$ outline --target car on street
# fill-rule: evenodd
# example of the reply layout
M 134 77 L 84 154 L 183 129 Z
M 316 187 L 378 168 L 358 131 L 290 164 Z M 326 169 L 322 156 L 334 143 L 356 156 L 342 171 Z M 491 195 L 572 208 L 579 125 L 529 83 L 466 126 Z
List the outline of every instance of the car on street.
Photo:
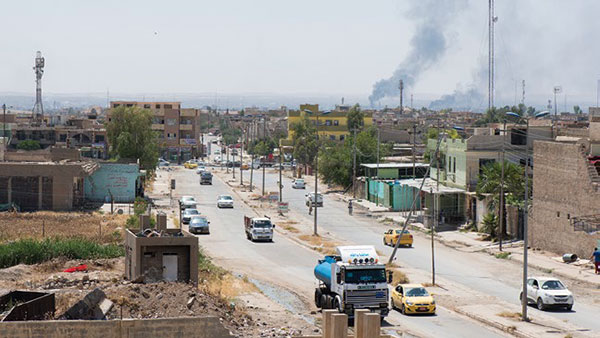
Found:
M 207 185 L 212 185 L 212 180 L 213 176 L 212 173 L 208 171 L 205 171 L 200 174 L 200 185 L 209 184 Z
M 323 196 L 321 193 L 317 193 L 316 198 L 315 200 L 315 194 L 316 193 L 312 192 L 311 193 L 307 193 L 305 196 L 305 203 L 307 207 L 312 205 L 314 207 L 316 202 L 316 207 L 323 207 Z
M 219 149 L 217 149 L 213 151 L 214 155 L 220 155 L 220 153 L 221 153 Z M 213 143 L 217 143 L 215 142 L 213 141 Z
M 412 314 L 435 314 L 436 310 L 436 304 L 432 294 L 430 294 L 421 284 L 398 284 L 393 290 L 391 296 L 391 305 L 393 309 L 398 309 L 403 315 Z
M 201 233 L 208 234 L 210 233 L 209 225 L 210 223 L 205 216 L 193 216 L 190 221 L 188 226 L 189 230 L 190 233 L 195 234 Z
M 200 174 L 199 175 L 206 171 L 206 167 L 204 166 L 198 166 L 198 168 L 196 170 L 196 174 Z
M 194 169 L 198 167 L 198 165 L 195 161 L 191 160 L 184 162 L 184 167 L 188 169 Z
M 185 209 L 182 214 L 182 220 L 183 224 L 188 224 L 193 216 L 201 215 L 200 214 L 200 213 L 197 209 L 193 208 L 195 209 L 187 208 L 189 209 Z
M 167 161 L 161 158 L 158 162 L 158 166 L 161 167 L 170 166 L 170 162 Z
M 296 179 L 293 181 L 292 188 L 297 189 L 305 189 L 306 187 L 306 185 L 304 179 L 298 178 L 300 179 Z
M 195 209 L 197 205 L 197 203 L 194 197 L 192 196 L 182 196 L 180 200 L 179 201 L 180 208 L 181 210 L 190 209 Z
M 399 239 L 400 241 L 399 246 L 412 247 L 413 243 L 413 237 L 408 230 L 404 230 L 404 233 L 400 236 L 402 229 L 390 229 L 384 232 L 383 240 L 383 244 L 386 245 L 395 246 Z
M 220 195 L 218 198 L 217 203 L 217 207 L 220 208 L 232 208 L 234 207 L 233 202 L 233 198 L 229 195 Z
M 574 304 L 574 299 L 573 295 L 559 279 L 552 277 L 529 277 L 527 280 L 527 300 L 528 304 L 535 304 L 539 310 L 544 310 L 548 308 L 564 308 L 569 311 L 571 311 Z M 522 292 L 520 295 L 520 299 L 522 299 Z

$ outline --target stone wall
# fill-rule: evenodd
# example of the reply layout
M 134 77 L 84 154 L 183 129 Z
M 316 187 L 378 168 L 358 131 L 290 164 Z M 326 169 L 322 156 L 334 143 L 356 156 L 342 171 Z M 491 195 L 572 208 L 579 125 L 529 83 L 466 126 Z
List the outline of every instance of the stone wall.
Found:
M 48 338 L 61 338 L 65 337 L 78 338 L 119 338 L 152 337 L 170 338 L 181 337 L 216 338 L 228 338 L 233 337 L 223 326 L 217 317 L 188 317 L 186 318 L 151 319 L 135 319 L 113 320 L 74 320 L 5 322 L 0 323 L 0 337 L 25 338 L 41 337 Z
M 575 231 L 572 222 L 572 218 L 600 214 L 600 194 L 597 190 L 597 186 L 593 184 L 588 172 L 587 160 L 584 154 L 582 145 L 540 141 L 535 141 L 534 153 L 533 196 L 533 204 L 529 217 L 529 231 L 528 235 L 531 248 L 539 248 L 560 254 L 569 253 L 574 253 L 584 258 L 589 258 L 600 237 L 600 233 L 589 234 L 584 231 Z

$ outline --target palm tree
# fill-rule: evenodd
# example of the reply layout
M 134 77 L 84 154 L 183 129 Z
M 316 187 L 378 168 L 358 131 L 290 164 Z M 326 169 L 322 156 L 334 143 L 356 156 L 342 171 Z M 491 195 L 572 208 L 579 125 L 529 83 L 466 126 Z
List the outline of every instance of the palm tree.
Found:
M 478 179 L 476 192 L 480 200 L 484 199 L 488 195 L 492 195 L 492 200 L 489 206 L 490 212 L 498 213 L 501 189 L 502 185 L 501 182 L 502 164 L 499 162 L 493 162 L 483 167 Z M 524 169 L 520 166 L 511 162 L 505 161 L 504 168 L 504 181 L 503 188 L 505 195 L 505 203 L 520 206 L 523 201 L 524 191 Z

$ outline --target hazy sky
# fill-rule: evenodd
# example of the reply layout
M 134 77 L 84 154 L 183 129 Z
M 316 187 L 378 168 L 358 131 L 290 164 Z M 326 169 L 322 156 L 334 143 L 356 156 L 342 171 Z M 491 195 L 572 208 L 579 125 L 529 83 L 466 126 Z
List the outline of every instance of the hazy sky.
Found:
M 37 50 L 41 50 L 46 59 L 44 91 L 54 93 L 88 93 L 109 91 L 119 93 L 225 93 L 336 94 L 368 97 L 376 81 L 390 76 L 410 51 L 410 42 L 419 19 L 407 12 L 414 3 L 433 0 L 376 1 L 342 0 L 329 1 L 317 0 L 291 1 L 274 0 L 232 1 L 173 0 L 31 1 L 5 1 L 0 4 L 3 32 L 0 36 L 0 92 L 34 93 L 33 59 Z M 513 100 L 515 80 L 526 79 L 528 94 L 550 95 L 555 84 L 562 84 L 567 94 L 595 100 L 597 80 L 600 76 L 600 0 L 498 0 L 496 12 L 498 17 L 496 46 L 497 54 L 498 95 Z M 464 4 L 450 20 L 443 31 L 448 46 L 440 60 L 423 72 L 408 91 L 418 96 L 436 96 L 452 92 L 456 87 L 477 83 L 475 74 L 487 61 L 487 0 L 453 0 Z

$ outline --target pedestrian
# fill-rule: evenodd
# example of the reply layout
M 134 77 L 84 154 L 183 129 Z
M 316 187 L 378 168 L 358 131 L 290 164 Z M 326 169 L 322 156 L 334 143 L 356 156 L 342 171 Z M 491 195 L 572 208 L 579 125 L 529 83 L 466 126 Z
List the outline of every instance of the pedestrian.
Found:
M 312 204 L 313 203 L 309 204 L 309 215 L 313 214 L 312 213 Z
M 593 253 L 590 258 L 591 261 L 593 258 L 595 269 L 595 274 L 600 274 L 600 250 L 597 248 L 595 248 Z
M 349 215 L 352 215 L 353 211 L 353 207 L 352 200 L 350 200 L 348 205 L 348 209 Z

